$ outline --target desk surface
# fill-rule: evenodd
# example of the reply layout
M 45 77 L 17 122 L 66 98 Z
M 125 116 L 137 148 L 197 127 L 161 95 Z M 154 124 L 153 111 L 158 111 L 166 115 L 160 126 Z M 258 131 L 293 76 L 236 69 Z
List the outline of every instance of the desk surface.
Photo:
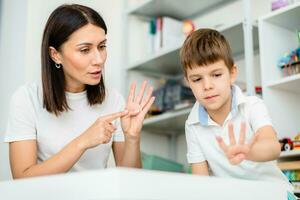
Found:
M 162 172 L 138 169 L 116 168 L 65 174 L 10 181 L 4 181 L 0 182 L 0 199 L 5 200 L 64 200 L 115 200 L 119 199 L 130 200 L 205 200 L 237 199 L 242 200 L 270 200 L 283 200 L 287 199 L 286 189 L 281 184 L 272 182 L 252 181 L 232 179 L 227 179 L 211 177 L 203 177 L 186 174 Z

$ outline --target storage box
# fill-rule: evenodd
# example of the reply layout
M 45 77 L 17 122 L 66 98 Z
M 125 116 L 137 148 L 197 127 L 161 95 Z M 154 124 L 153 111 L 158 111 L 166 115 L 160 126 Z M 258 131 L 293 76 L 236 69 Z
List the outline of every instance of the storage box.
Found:
M 142 164 L 144 169 L 158 170 L 163 171 L 182 172 L 184 171 L 184 167 L 182 164 L 163 158 L 158 156 L 152 155 L 148 155 L 144 153 L 142 153 Z

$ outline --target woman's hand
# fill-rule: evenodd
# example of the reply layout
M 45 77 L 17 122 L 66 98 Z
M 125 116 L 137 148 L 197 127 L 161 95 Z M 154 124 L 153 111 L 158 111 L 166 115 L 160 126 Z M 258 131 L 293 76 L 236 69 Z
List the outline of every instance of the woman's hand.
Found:
M 125 111 L 123 111 L 111 114 L 101 117 L 98 118 L 94 123 L 94 124 L 89 127 L 83 134 L 78 137 L 79 143 L 80 148 L 84 150 L 95 147 L 101 144 L 105 144 L 109 142 L 111 139 L 113 133 L 116 129 L 111 122 L 129 113 L 126 109 Z
M 236 143 L 235 137 L 234 135 L 233 124 L 229 124 L 228 127 L 229 136 L 230 144 L 226 145 L 221 137 L 217 136 L 217 140 L 220 147 L 224 152 L 226 155 L 229 161 L 232 165 L 236 165 L 241 163 L 243 160 L 247 159 L 247 157 L 253 146 L 257 139 L 257 135 L 256 133 L 246 145 L 245 141 L 245 137 L 246 127 L 245 123 L 241 123 L 240 134 L 238 143 Z
M 147 85 L 147 81 L 144 81 L 138 94 L 135 96 L 136 83 L 132 83 L 130 91 L 128 97 L 126 108 L 127 111 L 128 109 L 128 114 L 122 117 L 121 118 L 121 124 L 125 137 L 126 140 L 139 140 L 140 138 L 140 134 L 145 116 L 156 98 L 152 96 L 153 88 L 154 87 L 150 87 L 148 90 L 146 97 L 143 98 Z

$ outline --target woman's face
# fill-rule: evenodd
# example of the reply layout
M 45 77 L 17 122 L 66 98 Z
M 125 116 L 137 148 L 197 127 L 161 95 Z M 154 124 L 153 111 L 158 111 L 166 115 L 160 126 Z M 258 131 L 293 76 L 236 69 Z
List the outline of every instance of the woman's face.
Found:
M 64 71 L 66 84 L 66 90 L 70 92 L 80 92 L 85 90 L 85 85 L 95 85 L 99 83 L 102 77 L 103 70 L 105 61 L 107 57 L 106 44 L 106 38 L 105 31 L 101 28 L 97 26 L 91 24 L 87 24 L 76 31 L 70 35 L 69 39 L 62 45 L 60 50 L 57 52 L 54 48 L 50 47 L 50 52 L 51 56 L 55 62 L 62 65 L 62 70 Z

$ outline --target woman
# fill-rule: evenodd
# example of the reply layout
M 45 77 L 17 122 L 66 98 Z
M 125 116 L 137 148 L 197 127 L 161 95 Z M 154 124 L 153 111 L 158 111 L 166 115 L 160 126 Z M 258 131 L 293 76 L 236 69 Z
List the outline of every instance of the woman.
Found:
M 63 5 L 54 10 L 48 20 L 44 31 L 42 43 L 42 84 L 31 84 L 23 86 L 13 95 L 5 141 L 9 143 L 11 170 L 14 178 L 19 178 L 62 173 L 70 171 L 80 171 L 90 169 L 97 169 L 106 167 L 111 147 L 113 150 L 116 166 L 141 167 L 140 154 L 140 134 L 143 121 L 146 114 L 155 99 L 152 95 L 153 87 L 148 90 L 147 95 L 143 98 L 147 83 L 143 83 L 139 92 L 135 97 L 136 84 L 132 84 L 126 106 L 120 94 L 113 90 L 107 90 L 104 85 L 103 74 L 107 54 L 106 49 L 106 38 L 107 28 L 101 16 L 91 8 L 80 5 Z

